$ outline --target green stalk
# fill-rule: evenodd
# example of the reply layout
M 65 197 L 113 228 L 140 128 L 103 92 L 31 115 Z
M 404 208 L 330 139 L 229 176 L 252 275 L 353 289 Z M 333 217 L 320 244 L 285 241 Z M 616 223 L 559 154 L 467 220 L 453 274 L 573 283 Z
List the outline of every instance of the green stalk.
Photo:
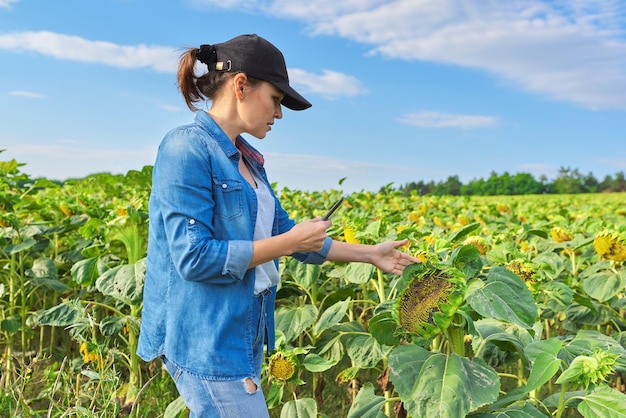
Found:
M 565 409 L 565 397 L 567 390 L 567 383 L 563 383 L 561 387 L 558 406 L 555 418 L 561 418 L 563 413 Z
M 390 401 L 389 403 L 389 399 L 391 399 L 391 395 L 392 393 L 389 389 L 385 389 L 383 393 L 384 399 L 385 397 L 385 401 L 384 408 L 386 417 L 390 417 L 392 412 L 391 406 L 392 406 Z M 386 372 L 388 369 L 388 360 L 387 356 L 383 356 L 383 372 Z
M 461 321 L 462 319 L 459 314 L 455 314 L 452 323 L 446 330 L 446 335 L 449 343 L 450 351 L 463 357 L 465 356 L 465 343 L 464 339 L 465 335 L 465 331 L 464 327 L 456 325 L 456 321 Z
M 381 269 L 377 269 L 377 283 L 375 283 L 375 287 L 379 297 L 380 303 L 386 302 L 386 298 L 384 290 L 385 288 L 383 273 Z
M 129 392 L 132 391 L 129 397 L 134 400 L 140 385 L 140 373 L 141 373 L 138 354 L 136 354 L 138 342 L 138 336 L 134 326 L 128 326 L 128 344 L 130 359 L 130 363 Z M 131 318 L 138 318 L 140 314 L 140 306 L 131 306 Z
M 12 385 L 13 359 L 13 342 L 14 338 L 12 332 L 6 332 L 7 337 L 6 341 L 5 358 L 5 368 L 4 375 L 7 378 L 3 380 L 4 388 L 9 393 Z M 16 289 L 15 278 L 15 262 L 16 264 L 15 254 L 11 254 L 11 259 L 9 275 L 9 308 L 12 309 L 16 304 L 16 294 L 15 287 Z
M 26 362 L 26 354 L 28 350 L 26 338 L 26 322 L 28 311 L 28 302 L 26 290 L 26 284 L 24 274 L 22 267 L 20 262 L 20 272 L 19 276 L 20 280 L 20 296 L 21 294 L 20 303 L 20 321 L 21 325 L 20 327 L 22 354 L 22 361 L 24 365 Z

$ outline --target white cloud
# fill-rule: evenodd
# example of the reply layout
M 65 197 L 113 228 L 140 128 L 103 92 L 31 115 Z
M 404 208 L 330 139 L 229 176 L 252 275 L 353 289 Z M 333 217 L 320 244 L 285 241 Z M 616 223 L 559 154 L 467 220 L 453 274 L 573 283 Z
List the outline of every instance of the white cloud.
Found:
M 127 69 L 138 68 L 149 68 L 158 72 L 176 73 L 179 53 L 174 48 L 142 45 L 130 46 L 119 45 L 108 42 L 88 40 L 80 37 L 42 31 L 40 32 L 25 32 L 0 35 L 0 49 L 6 49 L 18 51 L 32 51 L 59 59 L 103 64 L 114 67 Z M 313 74 L 300 69 L 288 69 L 293 84 L 303 86 L 309 91 L 331 99 L 339 97 L 358 95 L 368 93 L 358 79 L 349 75 L 329 70 L 323 70 L 321 74 Z
M 158 46 L 138 45 L 132 46 L 118 45 L 110 42 L 89 40 L 76 36 L 67 35 L 44 31 L 37 32 L 14 32 L 0 35 L 0 49 L 5 49 L 19 51 L 32 51 L 59 59 L 102 64 L 124 69 L 137 68 L 149 68 L 158 72 L 176 72 L 178 53 L 174 48 Z
M 498 118 L 487 116 L 450 114 L 435 112 L 430 112 L 426 111 L 424 112 L 407 114 L 400 118 L 399 121 L 406 124 L 426 128 L 456 128 L 467 129 L 496 126 L 498 122 Z
M 336 71 L 324 70 L 321 75 L 313 74 L 300 69 L 289 69 L 290 83 L 303 86 L 307 90 L 325 97 L 333 99 L 339 97 L 349 97 L 368 93 L 360 81 L 354 77 Z
M 0 8 L 4 8 L 9 9 L 13 4 L 18 2 L 20 0 L 0 0 Z
M 10 93 L 10 95 L 32 99 L 40 99 L 46 97 L 43 95 L 38 93 L 25 91 L 14 91 Z
M 497 75 L 521 88 L 553 99 L 572 102 L 593 109 L 607 108 L 626 109 L 626 7 L 622 0 L 591 1 L 575 0 L 526 0 L 512 1 L 490 0 L 362 0 L 322 0 L 314 2 L 307 0 L 270 0 L 257 3 L 256 10 L 307 23 L 313 34 L 336 35 L 372 46 L 371 52 L 396 59 L 429 61 L 481 69 Z M 226 7 L 239 7 L 239 2 L 231 1 Z M 215 6 L 220 4 L 216 1 L 207 1 Z

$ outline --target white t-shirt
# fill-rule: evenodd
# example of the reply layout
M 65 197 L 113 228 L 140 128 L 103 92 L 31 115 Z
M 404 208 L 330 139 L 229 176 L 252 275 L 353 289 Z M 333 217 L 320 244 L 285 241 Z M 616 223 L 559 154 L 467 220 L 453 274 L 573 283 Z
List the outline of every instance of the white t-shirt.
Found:
M 275 211 L 275 203 L 274 198 L 266 184 L 255 175 L 253 175 L 257 184 L 256 192 L 258 207 L 253 240 L 258 240 L 271 237 Z M 254 293 L 258 294 L 271 287 L 277 285 L 281 280 L 274 261 L 270 261 L 254 267 L 256 276 Z

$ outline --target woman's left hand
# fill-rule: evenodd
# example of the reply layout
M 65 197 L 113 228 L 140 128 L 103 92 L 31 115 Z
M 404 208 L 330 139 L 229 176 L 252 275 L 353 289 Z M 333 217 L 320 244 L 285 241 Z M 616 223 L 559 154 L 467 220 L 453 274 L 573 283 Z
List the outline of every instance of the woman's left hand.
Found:
M 371 263 L 385 272 L 394 274 L 401 275 L 404 269 L 407 265 L 420 262 L 420 260 L 408 254 L 398 250 L 397 248 L 404 246 L 408 241 L 407 239 L 399 241 L 389 241 L 374 245 L 372 249 L 373 251 Z

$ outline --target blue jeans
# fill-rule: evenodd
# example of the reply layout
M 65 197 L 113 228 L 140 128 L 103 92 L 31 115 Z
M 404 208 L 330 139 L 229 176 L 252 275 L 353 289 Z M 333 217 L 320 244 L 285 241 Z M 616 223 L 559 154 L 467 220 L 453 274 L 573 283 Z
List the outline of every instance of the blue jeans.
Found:
M 177 365 L 165 357 L 162 357 L 163 364 L 175 383 L 178 390 L 190 412 L 190 418 L 269 418 L 269 413 L 260 383 L 263 359 L 264 339 L 266 326 L 265 322 L 263 305 L 265 301 L 265 294 L 262 293 L 254 298 L 254 308 L 259 324 L 253 350 L 255 362 L 255 376 L 251 376 L 244 379 L 232 380 L 211 380 L 183 370 Z

